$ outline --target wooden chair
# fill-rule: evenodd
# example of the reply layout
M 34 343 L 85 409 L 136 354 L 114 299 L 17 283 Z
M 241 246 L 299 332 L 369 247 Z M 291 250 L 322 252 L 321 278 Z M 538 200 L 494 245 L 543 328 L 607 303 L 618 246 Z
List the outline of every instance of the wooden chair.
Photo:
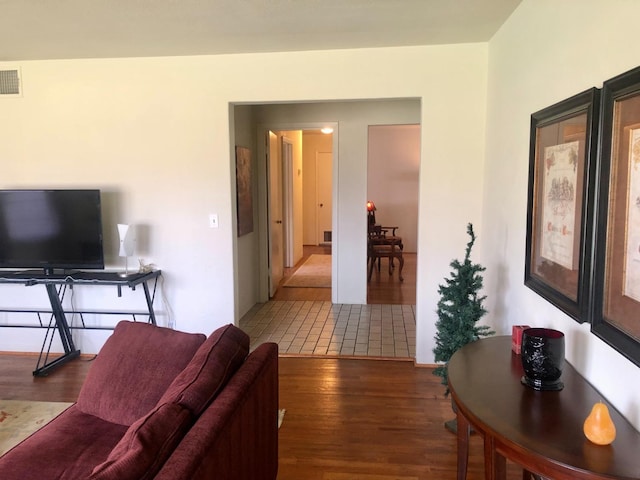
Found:
M 403 247 L 402 237 L 396 235 L 396 230 L 400 227 L 394 226 L 380 226 L 381 233 L 389 243 L 394 242 L 399 246 L 402 251 Z M 391 234 L 388 233 L 391 231 Z
M 404 264 L 404 259 L 402 254 L 403 248 L 401 237 L 391 236 L 387 236 L 381 226 L 374 225 L 369 228 L 368 243 L 368 282 L 370 282 L 373 271 L 377 263 L 380 272 L 381 258 L 389 258 L 389 275 L 393 274 L 395 267 L 395 259 L 398 259 L 399 267 L 399 280 L 403 282 L 402 272 Z

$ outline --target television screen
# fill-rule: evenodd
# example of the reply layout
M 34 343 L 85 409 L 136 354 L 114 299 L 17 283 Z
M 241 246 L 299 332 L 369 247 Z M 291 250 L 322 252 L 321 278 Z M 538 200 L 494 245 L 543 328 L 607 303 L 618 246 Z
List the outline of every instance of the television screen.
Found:
M 41 268 L 47 271 L 54 269 L 104 269 L 100 190 L 0 190 L 0 268 Z

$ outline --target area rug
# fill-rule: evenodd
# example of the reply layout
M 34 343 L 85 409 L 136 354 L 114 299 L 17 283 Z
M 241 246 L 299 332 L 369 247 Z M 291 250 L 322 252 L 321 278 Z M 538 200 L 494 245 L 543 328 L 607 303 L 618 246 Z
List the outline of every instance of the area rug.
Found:
M 66 409 L 73 404 L 62 402 L 46 402 L 15 400 L 0 400 L 0 456 L 21 441 L 46 424 Z
M 304 262 L 284 284 L 285 287 L 294 287 L 298 288 L 302 287 L 317 288 L 331 288 L 331 255 L 313 254 Z

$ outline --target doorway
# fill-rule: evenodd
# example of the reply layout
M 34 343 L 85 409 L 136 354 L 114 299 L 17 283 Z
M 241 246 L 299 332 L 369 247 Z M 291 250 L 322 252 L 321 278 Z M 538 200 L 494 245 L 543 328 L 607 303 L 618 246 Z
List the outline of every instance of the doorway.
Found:
M 277 243 L 269 244 L 270 286 L 269 299 L 312 299 L 331 300 L 332 264 L 332 223 L 333 135 L 320 132 L 320 128 L 291 129 L 283 130 L 272 128 L 267 139 L 267 165 L 269 182 L 268 195 L 269 240 L 274 239 Z M 282 227 L 284 255 L 280 259 L 279 232 Z M 282 216 L 278 209 L 278 203 L 282 203 Z M 277 277 L 272 273 L 281 271 L 282 275 Z
M 316 216 L 317 220 L 316 225 L 316 241 L 314 244 L 320 246 L 331 246 L 332 242 L 332 173 L 333 155 L 331 151 L 315 151 L 315 176 L 316 180 L 315 197 Z
M 384 125 L 369 125 L 368 130 L 367 171 L 367 200 L 373 203 L 375 223 L 388 235 L 399 239 L 404 263 L 402 271 L 403 280 L 400 282 L 398 265 L 391 274 L 386 264 L 393 259 L 383 258 L 377 268 L 373 270 L 367 285 L 367 304 L 416 304 L 417 233 L 419 190 L 420 156 L 420 124 L 388 124 Z
M 257 154 L 258 198 L 265 199 L 257 204 L 258 232 L 256 243 L 261 259 L 265 258 L 268 241 L 266 233 L 266 180 L 264 132 L 269 129 L 276 133 L 301 131 L 305 135 L 322 126 L 316 119 L 333 119 L 332 152 L 332 215 L 329 245 L 322 245 L 326 228 L 315 229 L 303 228 L 303 232 L 314 231 L 313 239 L 303 238 L 303 256 L 314 253 L 332 253 L 332 284 L 330 289 L 300 288 L 305 297 L 296 296 L 293 288 L 280 288 L 270 302 L 263 284 L 259 286 L 259 303 L 243 311 L 240 325 L 252 336 L 252 343 L 269 340 L 277 342 L 284 354 L 300 353 L 379 356 L 411 359 L 415 357 L 415 305 L 367 304 L 366 267 L 366 217 L 363 213 L 367 194 L 367 135 L 369 125 L 382 124 L 419 123 L 421 116 L 420 100 L 416 99 L 390 99 L 371 101 L 339 101 L 241 106 L 244 116 L 236 115 L 235 129 L 245 136 L 253 126 L 260 134 L 253 137 Z M 241 289 L 246 283 L 252 273 L 263 282 L 264 273 L 255 269 L 238 276 Z M 308 203 L 317 211 L 310 214 L 304 209 L 303 222 L 317 221 L 318 198 Z M 311 176 L 303 170 L 303 181 Z M 397 332 L 404 332 L 405 337 L 397 338 Z M 319 333 L 311 336 L 308 328 Z M 263 268 L 263 260 L 254 264 Z M 303 149 L 310 143 L 303 140 Z M 308 249 L 326 249 L 319 252 Z M 324 345 L 327 338 L 331 344 Z M 321 153 L 329 150 L 317 149 Z M 307 194 L 306 186 L 301 190 Z
M 268 272 L 267 196 L 265 158 L 265 130 L 275 131 L 320 129 L 323 125 L 317 119 L 330 119 L 334 128 L 333 139 L 333 194 L 331 239 L 332 243 L 332 302 L 336 304 L 367 304 L 366 263 L 366 217 L 362 213 L 367 194 L 367 132 L 370 125 L 421 123 L 422 109 L 419 97 L 397 99 L 305 101 L 301 102 L 271 102 L 233 105 L 233 145 L 245 145 L 254 151 L 255 180 L 255 222 L 257 226 L 254 235 L 242 237 L 235 244 L 237 254 L 236 271 L 238 313 L 243 316 L 256 302 L 265 302 L 269 300 Z M 303 222 L 309 218 L 305 212 Z M 305 239 L 304 244 L 312 244 Z

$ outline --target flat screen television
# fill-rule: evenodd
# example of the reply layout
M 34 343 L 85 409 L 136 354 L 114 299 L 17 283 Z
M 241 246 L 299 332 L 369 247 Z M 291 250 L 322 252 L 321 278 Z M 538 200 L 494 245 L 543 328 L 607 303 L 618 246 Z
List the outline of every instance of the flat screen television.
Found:
M 0 190 L 0 268 L 27 269 L 43 269 L 44 273 L 53 273 L 54 269 L 104 269 L 104 262 L 101 211 L 101 199 L 99 190 Z

